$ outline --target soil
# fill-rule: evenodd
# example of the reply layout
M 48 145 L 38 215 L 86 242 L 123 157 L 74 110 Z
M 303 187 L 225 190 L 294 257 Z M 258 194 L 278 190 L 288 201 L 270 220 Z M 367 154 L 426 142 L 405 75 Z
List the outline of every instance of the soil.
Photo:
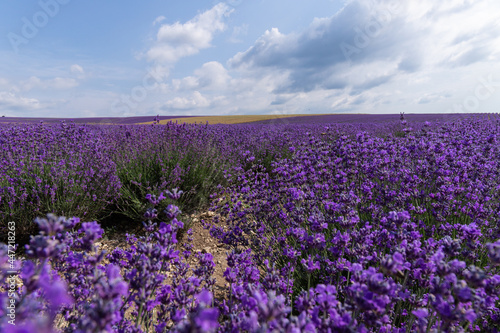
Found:
M 195 266 L 197 261 L 194 255 L 199 252 L 204 253 L 211 253 L 215 264 L 215 270 L 213 276 L 216 279 L 213 292 L 216 299 L 224 299 L 226 295 L 226 281 L 223 274 L 227 267 L 227 262 L 226 258 L 230 248 L 226 245 L 221 243 L 216 239 L 211 236 L 209 230 L 203 228 L 204 223 L 210 223 L 214 215 L 213 212 L 208 211 L 203 213 L 191 214 L 188 219 L 190 220 L 189 226 L 192 230 L 193 245 L 192 254 L 188 261 L 191 267 Z M 98 240 L 95 244 L 110 254 L 117 247 L 126 248 L 130 245 L 127 241 L 125 232 L 116 230 L 110 230 L 105 234 L 103 239 Z M 182 250 L 182 244 L 188 239 L 185 233 L 179 241 L 179 250 Z M 129 232 L 141 235 L 141 227 Z M 185 222 L 183 218 L 180 218 L 181 221 Z
M 206 212 L 201 214 L 191 216 L 192 220 L 191 227 L 193 231 L 193 253 L 199 252 L 212 254 L 215 265 L 215 270 L 213 276 L 216 280 L 214 287 L 214 298 L 225 298 L 226 282 L 223 274 L 227 267 L 227 261 L 226 259 L 229 248 L 227 245 L 221 243 L 210 235 L 209 230 L 204 229 L 202 225 L 205 222 L 211 222 L 214 212 Z M 195 260 L 191 260 L 190 264 L 194 264 Z

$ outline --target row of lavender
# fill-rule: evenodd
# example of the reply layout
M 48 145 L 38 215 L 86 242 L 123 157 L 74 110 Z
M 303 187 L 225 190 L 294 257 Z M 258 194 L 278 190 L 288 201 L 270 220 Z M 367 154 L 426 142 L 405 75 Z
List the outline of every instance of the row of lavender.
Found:
M 228 227 L 219 223 L 211 224 L 211 234 L 225 243 L 238 247 L 252 249 L 254 263 L 277 272 L 274 286 L 296 313 L 308 312 L 319 331 L 353 331 L 367 329 L 374 332 L 481 331 L 497 331 L 500 327 L 499 297 L 500 293 L 500 168 L 499 123 L 475 118 L 433 126 L 425 122 L 415 131 L 402 115 L 400 134 L 383 138 L 368 132 L 359 131 L 354 135 L 348 135 L 334 127 L 320 134 L 310 132 L 307 138 L 289 147 L 292 156 L 273 163 L 271 173 L 265 173 L 257 168 L 233 170 L 229 176 L 232 185 L 218 193 L 213 208 Z
M 274 124 L 278 123 L 299 124 L 337 123 L 349 123 L 358 124 L 362 123 L 367 124 L 382 124 L 394 121 L 396 115 L 392 114 L 328 114 L 324 115 L 300 116 L 295 117 L 266 120 L 259 121 L 253 124 Z M 437 122 L 446 122 L 455 121 L 471 117 L 482 119 L 495 120 L 498 114 L 489 113 L 487 114 L 474 114 L 452 113 L 448 113 L 444 114 L 406 114 L 405 116 L 406 120 L 412 123 Z
M 4 226 L 7 221 L 16 221 L 20 233 L 29 233 L 33 228 L 33 218 L 50 213 L 68 216 L 79 216 L 86 219 L 98 219 L 113 212 L 119 212 L 132 219 L 140 218 L 145 207 L 142 200 L 147 193 L 162 191 L 169 188 L 182 187 L 186 193 L 182 208 L 197 207 L 204 203 L 217 185 L 224 181 L 223 171 L 234 166 L 248 167 L 251 163 L 263 163 L 269 170 L 271 161 L 289 153 L 287 148 L 293 140 L 300 138 L 300 133 L 309 130 L 320 132 L 325 128 L 312 125 L 245 125 L 231 126 L 179 125 L 171 123 L 164 126 L 112 126 L 78 125 L 74 123 L 47 124 L 42 122 L 38 124 L 13 124 L 0 126 L 0 220 Z M 340 130 L 355 133 L 357 125 L 332 125 Z M 391 125 L 387 125 L 378 128 L 381 133 L 392 132 Z M 258 160 L 246 160 L 249 153 Z
M 118 125 L 130 125 L 142 123 L 151 122 L 153 118 L 152 116 L 138 116 L 134 117 L 100 117 L 76 118 L 68 120 L 77 124 L 98 124 L 107 125 L 111 124 Z M 27 123 L 36 124 L 41 122 L 58 124 L 65 119 L 57 118 L 40 118 L 30 117 L 32 118 L 24 117 L 0 117 L 0 123 L 4 123 L 6 124 L 10 123 L 27 124 Z M 162 120 L 170 119 L 179 118 L 179 116 L 162 116 Z M 191 116 L 187 116 L 184 118 L 188 118 Z
M 10 173 L 3 182 L 19 181 L 14 189 L 22 188 L 33 174 L 22 172 L 36 161 L 54 181 L 32 191 L 45 189 L 51 183 L 64 188 L 73 178 L 75 192 L 48 192 L 54 203 L 83 196 L 92 202 L 124 209 L 126 202 L 134 207 L 132 214 L 142 212 L 148 207 L 138 199 L 145 193 L 156 193 L 175 185 L 188 185 L 195 189 L 182 195 L 188 197 L 205 186 L 210 193 L 223 171 L 229 186 L 213 195 L 214 208 L 229 227 L 212 226 L 212 234 L 235 248 L 228 256 L 228 268 L 224 276 L 230 284 L 226 300 L 214 300 L 211 295 L 213 264 L 211 254 L 192 254 L 189 250 L 178 252 L 175 236 L 182 223 L 177 220 L 177 209 L 150 195 L 147 216 L 154 221 L 165 206 L 166 223 L 145 227 L 150 235 L 143 239 L 129 238 L 136 245 L 128 250 L 117 250 L 108 257 L 109 264 L 102 263 L 105 255 L 89 251 L 102 231 L 96 223 L 81 223 L 79 231 L 66 234 L 79 220 L 39 220 L 41 235 L 32 240 L 27 252 L 39 264 L 25 264 L 21 275 L 24 285 L 16 316 L 21 321 L 40 311 L 46 315 L 25 323 L 49 328 L 56 318 L 67 324 L 67 331 L 145 331 L 154 327 L 158 331 L 214 330 L 225 331 L 390 331 L 399 332 L 437 330 L 497 330 L 498 310 L 500 243 L 494 241 L 500 236 L 498 220 L 498 166 L 497 123 L 472 119 L 446 124 L 388 123 L 380 126 L 341 124 L 222 126 L 153 126 L 113 128 L 64 126 L 57 128 L 44 126 L 5 128 L 18 134 L 11 140 L 3 140 Z M 191 268 L 185 261 L 195 255 L 200 265 Z M 30 197 L 30 187 L 25 187 L 25 197 L 11 195 L 19 201 Z M 101 168 L 107 178 L 95 179 Z M 203 183 L 207 175 L 215 175 L 210 183 Z M 63 211 L 67 216 L 84 214 L 76 214 L 70 210 Z M 0 314 L 6 326 L 6 312 Z M 104 187 L 108 196 L 99 195 Z M 43 153 L 34 155 L 41 145 Z M 16 165 L 18 155 L 25 158 Z M 66 284 L 73 285 L 68 294 Z
M 233 166 L 248 164 L 244 156 L 251 152 L 267 165 L 285 151 L 290 137 L 277 128 L 269 130 L 264 127 L 240 126 L 216 126 L 176 124 L 140 126 L 111 126 L 77 125 L 73 123 L 48 124 L 42 123 L 36 124 L 0 126 L 0 222 L 0 227 L 4 227 L 8 221 L 16 221 L 20 233 L 28 234 L 34 230 L 32 221 L 36 217 L 51 213 L 68 216 L 78 216 L 88 220 L 99 219 L 109 214 L 118 212 L 134 220 L 141 219 L 145 206 L 143 199 L 147 193 L 154 193 L 177 187 L 183 188 L 185 192 L 180 208 L 192 209 L 206 203 L 216 186 L 224 182 L 223 171 Z

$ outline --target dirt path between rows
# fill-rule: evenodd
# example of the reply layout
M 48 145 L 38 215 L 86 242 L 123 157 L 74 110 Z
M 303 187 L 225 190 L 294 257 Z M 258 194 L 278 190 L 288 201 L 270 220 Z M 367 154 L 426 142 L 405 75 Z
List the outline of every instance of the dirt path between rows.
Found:
M 211 253 L 215 264 L 215 270 L 213 276 L 216 280 L 214 287 L 214 298 L 224 298 L 226 293 L 226 281 L 223 275 L 227 267 L 227 254 L 230 249 L 228 246 L 221 243 L 216 239 L 211 236 L 209 230 L 203 228 L 203 223 L 211 223 L 214 212 L 206 212 L 198 215 L 193 214 L 191 217 L 192 221 L 191 229 L 193 230 L 193 253 L 201 252 L 204 253 Z M 195 263 L 195 258 L 191 257 L 189 264 L 193 266 Z
M 197 262 L 195 254 L 199 252 L 204 253 L 211 253 L 215 264 L 215 268 L 213 278 L 215 278 L 214 293 L 214 298 L 223 299 L 227 291 L 226 284 L 227 282 L 223 275 L 227 267 L 227 253 L 231 250 L 228 246 L 221 243 L 216 239 L 211 236 L 209 230 L 203 228 L 203 223 L 211 223 L 215 213 L 208 211 L 202 213 L 192 214 L 188 217 L 191 221 L 190 226 L 193 232 L 192 236 L 193 240 L 193 245 L 192 254 L 187 262 L 191 267 L 195 267 Z M 99 239 L 95 244 L 110 254 L 115 248 L 126 248 L 130 246 L 126 239 L 126 233 L 116 231 L 105 235 L 104 239 Z M 182 250 L 182 244 L 186 242 L 187 238 L 185 233 L 181 239 L 179 239 L 179 250 Z M 142 229 L 137 229 L 136 232 L 140 231 Z M 183 222 L 183 218 L 178 218 Z

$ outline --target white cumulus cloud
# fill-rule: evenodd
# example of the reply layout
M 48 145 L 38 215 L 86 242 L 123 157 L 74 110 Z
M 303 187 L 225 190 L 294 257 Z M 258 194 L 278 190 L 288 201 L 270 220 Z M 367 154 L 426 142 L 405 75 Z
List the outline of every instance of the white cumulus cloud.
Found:
M 165 24 L 160 27 L 155 44 L 147 53 L 147 58 L 151 61 L 158 63 L 163 63 L 172 64 L 184 57 L 196 54 L 201 50 L 210 47 L 215 33 L 222 31 L 227 27 L 223 19 L 230 15 L 233 10 L 224 3 L 219 3 L 209 10 L 197 15 L 192 19 L 184 23 L 177 22 L 172 24 Z
M 205 108 L 209 106 L 210 104 L 209 100 L 205 97 L 198 91 L 194 91 L 189 97 L 176 97 L 164 103 L 162 109 L 167 110 L 185 110 Z
M 63 90 L 70 89 L 78 86 L 78 81 L 72 78 L 66 78 L 58 77 L 51 79 L 44 80 L 39 78 L 35 76 L 31 76 L 28 80 L 22 82 L 21 86 L 24 91 L 28 91 L 38 89 L 46 90 L 44 89 Z
M 0 91 L 0 110 L 5 111 L 15 111 L 32 110 L 40 108 L 40 102 L 36 99 L 23 97 L 11 92 Z
M 153 21 L 153 25 L 159 24 L 160 23 L 166 19 L 166 17 L 164 16 L 160 16 L 158 17 Z
M 212 61 L 204 64 L 199 68 L 194 71 L 194 76 L 189 76 L 180 80 L 176 79 L 172 80 L 172 83 L 175 88 L 179 90 L 187 90 L 192 89 L 200 90 L 198 89 L 211 90 L 218 90 L 226 88 L 230 77 L 225 67 L 218 62 Z
M 85 72 L 82 66 L 81 66 L 77 64 L 73 64 L 70 68 L 71 73 L 74 74 L 77 78 L 82 79 L 84 78 L 86 73 Z
M 379 112 L 395 112 L 404 105 L 407 110 L 441 112 L 455 101 L 461 101 L 486 73 L 500 71 L 500 30 L 497 14 L 500 9 L 500 3 L 493 0 L 457 0 L 438 2 L 430 0 L 414 1 L 370 0 L 348 0 L 342 9 L 333 16 L 314 19 L 306 30 L 283 34 L 276 28 L 269 29 L 249 48 L 233 56 L 228 62 L 229 74 L 233 76 L 252 78 L 278 73 L 286 76 L 286 80 L 275 81 L 273 105 L 283 105 L 285 100 L 281 95 L 302 93 L 306 95 L 311 105 L 318 103 L 316 110 L 326 111 Z M 487 110 L 493 99 L 493 94 L 491 100 L 480 105 L 476 111 Z M 440 95 L 445 87 L 448 92 Z

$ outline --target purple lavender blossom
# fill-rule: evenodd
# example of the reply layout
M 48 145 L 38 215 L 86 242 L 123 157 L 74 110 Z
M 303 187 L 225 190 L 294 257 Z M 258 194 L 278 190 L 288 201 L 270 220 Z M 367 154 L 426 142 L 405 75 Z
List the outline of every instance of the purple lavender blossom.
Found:
M 167 190 L 166 192 L 169 198 L 173 200 L 178 200 L 183 193 L 183 191 L 179 190 L 177 189 L 179 188 L 175 188 L 171 191 L 169 191 Z

